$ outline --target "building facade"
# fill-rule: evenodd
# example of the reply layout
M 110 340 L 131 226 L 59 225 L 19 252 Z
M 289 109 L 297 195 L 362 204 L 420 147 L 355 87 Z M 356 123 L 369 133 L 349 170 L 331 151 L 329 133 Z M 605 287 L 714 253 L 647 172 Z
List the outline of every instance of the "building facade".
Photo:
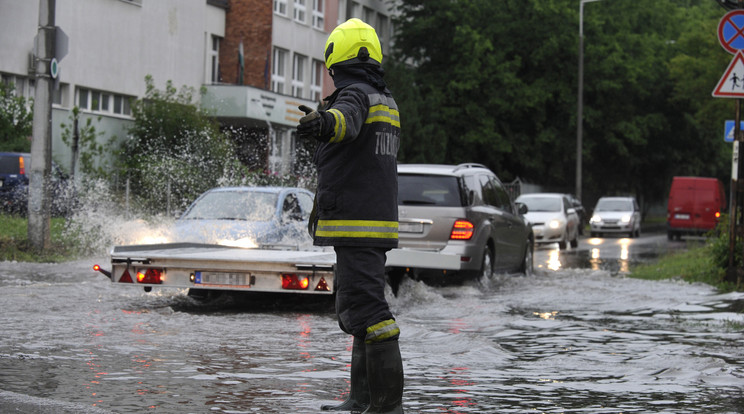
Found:
M 67 55 L 60 59 L 58 83 L 54 94 L 52 116 L 52 137 L 53 159 L 64 168 L 71 165 L 71 150 L 62 140 L 63 124 L 69 124 L 72 107 L 79 107 L 82 119 L 93 118 L 102 142 L 125 140 L 132 121 L 130 101 L 145 96 L 145 76 L 152 76 L 156 88 L 163 89 L 168 80 L 177 87 L 206 88 L 199 104 L 215 117 L 236 142 L 241 160 L 250 167 L 280 174 L 292 173 L 297 162 L 298 144 L 293 135 L 301 113 L 296 107 L 301 104 L 314 107 L 334 89 L 323 62 L 323 48 L 328 35 L 336 25 L 352 17 L 361 18 L 375 27 L 385 48 L 391 37 L 389 2 L 384 0 L 56 0 L 55 23 L 69 38 Z M 33 0 L 0 0 L 0 81 L 14 85 L 17 94 L 33 98 L 35 81 L 34 40 L 38 30 L 39 1 Z

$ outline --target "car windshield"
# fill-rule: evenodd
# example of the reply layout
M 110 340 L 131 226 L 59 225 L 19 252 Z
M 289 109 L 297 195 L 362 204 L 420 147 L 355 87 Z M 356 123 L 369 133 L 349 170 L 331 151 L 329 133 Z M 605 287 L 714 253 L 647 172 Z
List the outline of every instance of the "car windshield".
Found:
M 617 200 L 603 199 L 598 202 L 595 211 L 628 211 L 632 210 L 632 205 L 631 201 L 627 200 Z
M 264 192 L 240 191 L 217 191 L 208 193 L 198 200 L 184 215 L 181 219 L 206 219 L 260 221 L 270 221 L 276 212 L 277 194 Z
M 528 212 L 557 212 L 562 210 L 562 205 L 560 199 L 555 197 L 524 197 L 517 200 L 524 204 L 528 207 Z
M 417 175 L 403 174 L 398 176 L 398 201 L 399 205 L 428 205 L 437 206 L 462 207 L 457 178 L 450 176 L 426 175 Z

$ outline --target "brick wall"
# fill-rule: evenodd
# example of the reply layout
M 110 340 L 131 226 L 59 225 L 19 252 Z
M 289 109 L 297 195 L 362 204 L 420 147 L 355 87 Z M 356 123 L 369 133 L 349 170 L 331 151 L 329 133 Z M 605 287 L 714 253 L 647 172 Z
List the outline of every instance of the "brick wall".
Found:
M 220 46 L 220 70 L 223 83 L 239 84 L 238 55 L 239 45 L 242 38 L 244 53 L 244 79 L 243 84 L 259 88 L 270 89 L 271 61 L 271 43 L 273 4 L 272 0 L 230 0 L 226 18 L 225 38 Z

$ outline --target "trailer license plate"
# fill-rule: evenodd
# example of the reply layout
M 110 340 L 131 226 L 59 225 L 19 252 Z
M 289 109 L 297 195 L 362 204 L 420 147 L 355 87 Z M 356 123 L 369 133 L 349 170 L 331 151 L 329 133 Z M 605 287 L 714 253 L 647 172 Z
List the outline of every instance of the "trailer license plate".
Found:
M 197 271 L 195 274 L 195 284 L 218 285 L 243 286 L 251 286 L 251 281 L 250 274 L 248 273 L 213 272 L 201 272 Z
M 675 219 L 685 220 L 689 220 L 690 219 L 690 215 L 688 214 L 675 214 Z

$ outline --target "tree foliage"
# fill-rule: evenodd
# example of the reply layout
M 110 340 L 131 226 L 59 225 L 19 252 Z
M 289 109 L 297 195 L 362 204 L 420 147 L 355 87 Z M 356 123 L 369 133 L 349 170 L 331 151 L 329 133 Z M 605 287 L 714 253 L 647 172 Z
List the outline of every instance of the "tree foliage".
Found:
M 193 101 L 195 92 L 193 88 L 183 87 L 178 91 L 169 80 L 164 91 L 156 89 L 152 77 L 147 76 L 145 97 L 133 103 L 132 111 L 135 122 L 129 132 L 131 137 L 124 145 L 122 155 L 124 175 L 129 178 L 131 191 L 152 211 L 165 211 L 169 204 L 172 209 L 184 208 L 200 194 L 209 189 L 218 185 L 228 169 L 233 167 L 234 153 L 232 145 L 219 129 L 217 122 L 201 110 Z
M 31 109 L 32 105 L 32 100 L 28 100 L 21 96 L 16 96 L 13 84 L 0 83 L 0 150 L 15 152 L 29 152 L 31 144 L 28 138 L 32 133 L 32 129 L 33 113 Z
M 402 126 L 401 161 L 445 163 L 478 162 L 488 165 L 506 182 L 516 177 L 562 191 L 572 191 L 575 184 L 579 32 L 579 2 L 575 0 L 468 0 L 401 0 L 397 2 L 395 49 L 386 57 L 386 77 L 400 107 Z M 606 194 L 631 193 L 646 201 L 663 200 L 673 175 L 705 175 L 725 179 L 730 147 L 721 137 L 723 120 L 734 115 L 731 104 L 710 96 L 730 57 L 716 43 L 716 24 L 725 11 L 709 0 L 662 0 L 651 2 L 616 0 L 584 4 L 584 60 L 583 183 L 585 204 Z

